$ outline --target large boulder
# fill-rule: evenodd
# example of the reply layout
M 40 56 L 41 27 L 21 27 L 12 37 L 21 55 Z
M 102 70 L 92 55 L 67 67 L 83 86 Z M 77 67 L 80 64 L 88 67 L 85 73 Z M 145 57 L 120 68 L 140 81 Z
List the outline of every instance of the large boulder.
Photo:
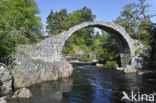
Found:
M 130 64 L 125 67 L 127 68 L 124 68 L 124 72 L 127 73 L 132 73 L 142 71 L 147 67 L 147 63 L 146 59 L 148 59 L 150 55 L 149 56 L 150 50 L 146 49 L 145 50 L 143 44 L 141 44 L 142 46 L 141 45 L 142 49 L 138 50 L 139 53 L 135 55 L 132 59 L 131 63 Z
M 12 97 L 13 98 L 30 98 L 32 95 L 29 89 L 25 88 L 20 88 L 22 89 L 17 90 Z
M 0 96 L 6 95 L 10 93 L 11 91 L 12 93 L 12 81 L 13 81 L 11 73 L 5 66 L 4 64 L 0 63 Z
M 147 64 L 144 58 L 139 56 L 134 56 L 136 57 L 132 58 L 131 64 L 126 66 L 126 68 L 124 70 L 125 73 L 129 73 L 141 71 L 144 69 L 142 68 L 145 68 Z
M 60 61 L 55 61 L 49 62 L 51 61 L 46 61 L 39 59 L 35 59 L 30 56 L 26 51 L 29 50 L 31 51 L 33 49 L 27 48 L 27 45 L 26 47 L 18 48 L 18 49 L 15 55 L 14 54 L 15 59 L 14 61 L 16 65 L 15 64 L 13 71 L 12 69 L 12 73 L 14 80 L 14 87 L 16 88 L 27 87 L 37 83 L 40 83 L 46 81 L 56 80 L 60 78 L 65 78 L 71 75 L 73 69 L 71 64 L 64 60 Z M 36 51 L 32 52 L 33 53 Z

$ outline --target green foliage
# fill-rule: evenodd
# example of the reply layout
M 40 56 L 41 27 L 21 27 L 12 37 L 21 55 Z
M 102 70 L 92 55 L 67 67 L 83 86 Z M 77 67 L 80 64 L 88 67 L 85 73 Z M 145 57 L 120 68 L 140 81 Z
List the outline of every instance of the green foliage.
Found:
M 106 67 L 112 69 L 116 69 L 117 67 L 117 62 L 115 61 L 107 61 L 105 65 Z
M 67 23 L 68 19 L 68 14 L 66 9 L 61 9 L 58 13 L 56 10 L 55 14 L 52 9 L 48 17 L 47 18 L 47 26 L 46 27 L 47 31 L 49 34 L 49 35 L 53 36 L 51 35 L 55 35 L 67 29 L 68 27 Z
M 81 41 L 81 40 L 82 37 L 80 37 L 75 34 L 73 34 L 70 38 L 72 39 L 68 39 L 66 43 L 65 42 L 65 46 L 64 53 L 69 54 L 73 54 L 77 51 L 81 51 L 81 50 L 86 54 L 83 54 L 81 58 L 85 61 L 90 61 L 94 59 L 96 59 L 100 62 L 105 64 L 107 62 L 105 61 L 110 61 L 114 60 L 118 62 L 120 64 L 119 52 L 118 49 L 116 41 L 107 33 L 103 31 L 102 34 L 99 34 L 98 32 L 94 35 L 92 35 L 90 39 L 91 39 L 91 41 L 90 45 L 85 45 L 87 44 L 83 43 L 87 41 L 87 39 L 82 39 L 83 40 L 85 41 Z M 96 55 L 96 57 L 89 56 L 90 54 L 91 53 L 92 53 Z M 77 40 L 82 42 L 80 42 L 80 45 L 79 42 L 78 43 Z
M 68 14 L 66 10 L 67 9 L 63 9 L 58 12 L 53 12 L 52 10 L 47 19 L 47 24 L 48 24 L 46 28 L 47 28 L 48 33 L 52 36 L 57 34 L 65 30 L 66 30 L 75 25 L 86 21 L 93 21 L 95 17 L 95 15 L 93 15 L 91 9 L 87 8 L 88 7 L 83 7 L 82 9 L 74 11 L 73 12 Z M 90 45 L 92 41 L 91 40 L 91 33 L 93 32 L 93 28 L 84 28 L 76 32 L 70 37 L 66 43 L 64 48 L 63 49 L 63 53 L 67 54 L 71 54 L 75 52 L 75 50 L 79 49 L 79 47 L 84 50 L 86 47 L 86 46 Z
M 148 62 L 149 62 L 149 64 L 150 68 L 154 68 L 156 67 L 154 63 L 155 63 L 156 57 L 156 24 L 151 21 L 152 16 L 149 15 L 147 11 L 150 6 L 151 5 L 145 4 L 146 0 L 138 0 L 138 3 L 134 3 L 128 4 L 124 6 L 122 12 L 121 10 L 121 15 L 114 21 L 120 25 L 122 25 L 131 36 L 132 37 L 143 42 L 145 45 L 146 46 L 142 49 L 150 49 L 151 47 L 151 56 Z M 139 50 L 138 50 L 134 52 L 137 54 L 139 53 Z
M 74 12 L 69 14 L 68 19 L 68 23 L 70 26 L 71 27 L 77 24 L 82 23 L 88 21 L 94 21 L 95 17 L 96 16 L 92 14 L 92 10 L 86 7 L 83 7 L 82 9 L 74 11 Z M 85 46 L 83 47 L 91 45 L 92 39 L 91 41 L 93 30 L 93 28 L 84 28 L 76 32 L 68 39 L 69 43 L 72 41 L 74 41 L 71 43 L 74 43 L 76 45 L 83 46 L 81 45 Z
M 139 40 L 148 45 L 150 41 L 151 36 L 150 33 L 150 23 L 151 23 L 150 19 L 150 15 L 146 14 L 148 10 L 147 10 L 150 5 L 146 4 L 145 3 L 146 0 L 137 0 L 139 1 L 138 3 L 134 3 L 128 4 L 124 6 L 122 12 L 121 10 L 121 14 L 115 21 L 115 22 L 124 27 L 125 27 L 126 30 L 131 36 L 132 37 Z
M 66 9 L 62 9 L 59 11 L 54 12 L 53 10 L 52 10 L 47 18 L 47 25 L 46 29 L 47 29 L 49 35 L 53 36 L 56 35 L 61 32 L 70 28 L 71 27 L 76 25 L 77 24 L 87 21 L 93 21 L 95 19 L 95 15 L 93 15 L 91 9 L 90 9 L 86 7 L 81 8 L 83 9 L 78 9 L 78 10 L 71 12 L 73 13 L 68 13 Z M 65 47 L 63 49 L 63 53 L 67 54 L 71 54 L 75 53 L 75 51 L 82 49 L 84 52 L 87 47 L 87 46 L 91 45 L 92 40 L 91 39 L 91 33 L 93 33 L 93 28 L 84 28 L 74 33 L 68 40 L 65 44 Z
M 149 64 L 150 68 L 154 68 L 155 70 L 156 66 L 156 23 L 152 23 L 150 27 L 151 28 L 150 33 L 152 37 L 150 43 L 151 48 L 151 52 Z
M 17 45 L 24 44 L 28 44 L 37 42 L 41 40 L 42 39 L 41 30 L 42 26 L 40 17 L 38 17 L 35 15 L 39 13 L 39 11 L 36 2 L 33 0 L 0 0 L 0 41 L 0 62 L 4 62 L 9 60 L 7 59 L 10 59 L 10 54 L 15 50 L 15 46 Z
M 24 35 L 25 36 L 28 38 L 30 38 L 35 35 L 42 35 L 40 34 L 41 26 L 40 17 L 38 17 L 35 15 L 39 13 L 39 11 L 36 2 L 33 0 L 1 0 L 0 3 L 0 15 L 1 19 L 0 28 L 1 31 L 9 32 L 8 34 L 12 36 L 20 35 Z
M 137 50 L 136 49 L 135 54 L 139 54 L 139 50 Z
M 9 59 L 10 61 L 9 57 L 10 58 L 12 52 L 16 50 L 15 49 L 16 44 L 14 39 L 8 36 L 4 33 L 0 33 L 0 62 L 6 63 L 10 62 Z
M 47 18 L 47 24 L 46 28 L 49 35 L 53 36 L 65 30 L 66 30 L 75 25 L 86 21 L 93 21 L 95 19 L 95 15 L 93 15 L 91 9 L 87 8 L 88 7 L 83 7 L 82 9 L 71 12 L 73 13 L 68 13 L 66 9 L 62 9 L 59 11 L 54 12 L 52 9 L 48 17 Z M 84 37 L 90 37 L 90 32 L 93 32 L 93 29 L 87 28 L 88 29 L 83 29 L 75 33 L 75 36 L 73 36 L 70 38 L 70 42 L 73 41 L 75 41 L 76 44 L 80 44 L 80 42 L 83 41 Z M 82 37 L 81 40 L 81 41 L 77 40 L 76 36 L 77 37 L 79 37 L 77 36 Z M 76 42 L 75 40 L 76 38 Z
M 136 34 L 135 33 L 136 26 L 138 25 L 138 21 L 136 15 L 138 15 L 138 11 L 136 9 L 137 5 L 134 3 L 130 3 L 132 4 L 128 4 L 123 7 L 123 11 L 121 11 L 121 13 L 119 17 L 117 18 L 116 18 L 115 22 L 120 25 L 124 27 L 125 27 L 126 30 L 134 39 Z
M 100 45 L 97 45 L 93 44 L 95 45 L 94 50 L 97 50 L 98 54 L 97 55 L 97 59 L 101 62 L 106 63 L 106 61 L 116 60 L 119 61 L 118 59 L 119 57 L 119 53 L 116 41 L 109 35 L 107 33 L 103 32 L 103 33 L 101 36 L 100 35 L 98 39 L 100 40 L 100 43 L 97 43 Z
M 149 62 L 149 66 L 150 68 L 154 68 L 155 70 L 156 64 L 156 60 L 151 61 Z

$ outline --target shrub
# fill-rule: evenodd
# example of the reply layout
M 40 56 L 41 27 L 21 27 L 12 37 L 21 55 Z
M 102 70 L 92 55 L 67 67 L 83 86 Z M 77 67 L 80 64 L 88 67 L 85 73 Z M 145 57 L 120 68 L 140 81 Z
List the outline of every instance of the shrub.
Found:
M 116 69 L 117 67 L 117 62 L 115 61 L 107 61 L 105 65 L 107 68 Z
M 151 61 L 148 63 L 150 68 L 156 68 L 156 60 L 152 61 Z
M 7 37 L 5 33 L 0 33 L 0 62 L 4 63 L 8 65 L 8 63 L 10 63 L 12 59 L 11 58 L 11 54 L 14 50 L 15 52 L 15 48 L 16 44 L 15 41 L 12 37 L 8 36 Z

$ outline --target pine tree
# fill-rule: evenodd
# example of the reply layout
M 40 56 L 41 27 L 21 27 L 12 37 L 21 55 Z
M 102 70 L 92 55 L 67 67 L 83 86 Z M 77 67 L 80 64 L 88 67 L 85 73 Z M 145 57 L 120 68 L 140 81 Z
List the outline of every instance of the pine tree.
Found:
M 123 7 L 123 11 L 121 11 L 121 15 L 115 20 L 115 22 L 124 27 L 125 27 L 126 30 L 131 36 L 132 37 L 141 41 L 146 44 L 148 44 L 151 36 L 150 35 L 150 23 L 151 25 L 150 15 L 147 14 L 147 10 L 150 5 L 146 4 L 145 3 L 146 0 L 137 0 L 140 2 L 138 3 L 134 3 L 128 4 Z
M 68 14 L 66 9 L 61 9 L 58 13 L 56 10 L 55 14 L 52 9 L 48 17 L 47 18 L 47 26 L 46 27 L 48 34 L 52 36 L 53 35 L 55 35 L 65 30 L 66 30 L 67 26 L 67 20 Z

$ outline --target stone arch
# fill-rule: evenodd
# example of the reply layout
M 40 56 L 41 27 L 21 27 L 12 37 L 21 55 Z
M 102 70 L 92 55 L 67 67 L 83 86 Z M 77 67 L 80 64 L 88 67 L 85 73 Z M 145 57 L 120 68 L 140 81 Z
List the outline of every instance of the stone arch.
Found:
M 119 52 L 120 52 L 121 64 L 122 67 L 126 67 L 127 65 L 131 64 L 132 59 L 135 55 L 135 51 L 139 48 L 136 45 L 137 41 L 131 38 L 129 35 L 122 26 L 119 25 L 112 22 L 99 22 L 95 21 L 97 22 L 85 22 L 72 27 L 66 31 L 63 32 L 55 36 L 51 37 L 48 38 L 35 45 L 32 49 L 34 49 L 35 53 L 35 54 L 30 53 L 30 56 L 34 59 L 38 59 L 47 62 L 62 61 L 63 57 L 62 56 L 62 50 L 64 46 L 66 40 L 75 32 L 83 28 L 88 27 L 96 27 L 101 29 L 107 32 L 112 36 L 113 36 L 118 44 Z M 26 52 L 29 53 L 29 51 Z
M 73 33 L 83 28 L 88 27 L 96 27 L 103 30 L 107 32 L 113 37 L 114 37 L 118 45 L 119 51 L 120 52 L 121 64 L 122 67 L 127 67 L 125 66 L 131 63 L 131 59 L 133 58 L 131 58 L 134 54 L 133 50 L 131 49 L 134 48 L 130 46 L 132 46 L 131 41 L 133 41 L 130 36 L 126 32 L 124 28 L 112 22 L 86 22 L 75 26 L 71 28 L 65 33 L 66 37 L 64 40 L 66 41 Z
M 139 57 L 140 54 L 145 55 L 149 51 L 144 51 L 142 48 L 145 46 L 140 42 L 131 38 L 124 28 L 112 22 L 84 22 L 86 23 L 79 24 L 75 26 L 70 28 L 70 29 L 59 34 L 55 36 L 47 38 L 36 44 L 30 45 L 19 46 L 16 48 L 16 52 L 14 56 L 16 58 L 14 61 L 16 65 L 12 72 L 14 79 L 14 83 L 15 87 L 20 87 L 29 86 L 33 84 L 42 82 L 44 81 L 55 80 L 59 78 L 67 77 L 71 74 L 73 69 L 72 68 L 71 64 L 70 64 L 64 60 L 63 59 L 62 54 L 62 50 L 64 46 L 66 40 L 75 32 L 83 28 L 91 26 L 92 27 L 96 27 L 102 29 L 107 32 L 112 36 L 114 37 L 118 44 L 119 50 L 120 51 L 121 65 L 124 68 L 120 68 L 120 70 L 122 70 L 127 73 L 130 72 L 135 72 L 140 69 L 142 69 L 145 63 L 144 59 L 140 56 Z M 134 54 L 136 50 L 140 50 L 138 54 Z M 29 81 L 30 78 L 33 78 L 32 81 Z M 30 75 L 25 75 L 28 74 Z

